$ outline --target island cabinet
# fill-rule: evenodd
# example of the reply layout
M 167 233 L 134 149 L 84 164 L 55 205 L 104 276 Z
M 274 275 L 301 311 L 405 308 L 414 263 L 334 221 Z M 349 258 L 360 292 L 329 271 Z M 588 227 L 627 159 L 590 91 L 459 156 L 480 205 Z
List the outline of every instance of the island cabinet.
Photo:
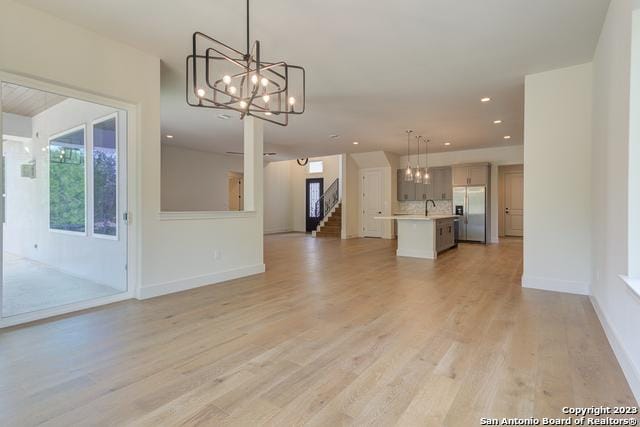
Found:
M 455 233 L 454 218 L 447 218 L 445 219 L 440 219 L 436 220 L 435 225 L 436 252 L 439 253 L 455 246 L 456 245 L 455 238 Z
M 453 166 L 452 169 L 452 176 L 453 186 L 478 186 L 487 185 L 489 180 L 489 163 L 482 163 L 480 164 L 476 164 Z

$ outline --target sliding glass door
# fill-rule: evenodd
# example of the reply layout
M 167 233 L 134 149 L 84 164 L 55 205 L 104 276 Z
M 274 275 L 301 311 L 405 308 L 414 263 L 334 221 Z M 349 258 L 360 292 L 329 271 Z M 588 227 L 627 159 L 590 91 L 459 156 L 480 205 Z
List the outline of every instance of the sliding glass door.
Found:
M 126 154 L 127 117 L 126 111 L 9 82 L 1 82 L 2 136 L 2 252 L 2 317 L 20 316 L 40 311 L 50 311 L 65 306 L 70 309 L 90 300 L 102 301 L 127 291 L 127 230 L 124 214 L 126 210 Z

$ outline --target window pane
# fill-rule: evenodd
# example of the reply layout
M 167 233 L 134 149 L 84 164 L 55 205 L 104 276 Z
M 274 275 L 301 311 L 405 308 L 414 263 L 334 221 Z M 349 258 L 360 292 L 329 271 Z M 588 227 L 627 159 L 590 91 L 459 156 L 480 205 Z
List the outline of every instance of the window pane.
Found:
M 321 161 L 313 161 L 309 163 L 309 173 L 322 173 L 323 171 L 323 162 Z
M 57 137 L 50 140 L 50 229 L 80 232 L 85 232 L 85 141 L 84 128 Z
M 316 182 L 311 182 L 309 189 L 309 218 L 318 218 L 320 215 L 318 201 L 320 197 L 320 184 Z
M 116 121 L 115 117 L 93 125 L 93 136 L 94 212 L 94 233 L 112 236 L 117 236 L 117 166 Z

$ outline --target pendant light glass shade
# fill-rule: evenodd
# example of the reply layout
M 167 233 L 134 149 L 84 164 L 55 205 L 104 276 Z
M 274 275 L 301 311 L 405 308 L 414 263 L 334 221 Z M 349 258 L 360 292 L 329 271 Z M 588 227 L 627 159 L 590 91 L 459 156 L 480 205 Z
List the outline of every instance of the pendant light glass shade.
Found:
M 430 173 L 429 175 L 428 168 L 428 144 L 431 140 L 425 140 L 425 170 L 423 176 L 423 183 L 426 184 L 431 184 Z
M 412 130 L 408 130 L 406 131 L 407 135 L 407 167 L 406 169 L 404 178 L 405 182 L 412 182 L 414 178 L 414 176 L 412 168 L 410 162 L 410 136 L 413 131 Z
M 420 142 L 421 136 L 417 136 L 416 138 L 417 144 L 417 152 L 418 156 L 417 165 L 415 169 L 414 176 L 414 182 L 420 185 L 423 181 L 422 175 L 422 171 L 420 167 Z
M 405 172 L 405 181 L 410 182 L 414 181 L 413 180 L 413 172 L 411 167 L 409 166 L 408 166 Z
M 425 169 L 425 171 L 423 175 L 423 183 L 429 185 L 427 184 L 431 184 L 430 173 L 429 175 L 428 170 Z

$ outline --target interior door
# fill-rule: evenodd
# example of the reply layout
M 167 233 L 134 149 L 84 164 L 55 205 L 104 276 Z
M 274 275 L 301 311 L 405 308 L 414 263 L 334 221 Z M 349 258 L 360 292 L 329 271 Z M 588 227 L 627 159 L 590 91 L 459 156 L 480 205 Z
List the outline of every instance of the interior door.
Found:
M 505 221 L 505 236 L 523 236 L 523 172 L 518 172 L 516 173 L 505 173 Z
M 324 191 L 323 188 L 323 178 L 311 178 L 306 180 L 306 231 L 311 232 L 315 230 L 324 216 L 323 207 L 323 203 L 318 203 Z
M 243 211 L 243 178 L 236 176 L 230 176 L 228 182 L 229 206 L 229 211 Z
M 383 214 L 383 175 L 382 170 L 364 170 L 362 177 L 362 200 L 363 226 L 362 235 L 365 237 L 382 237 L 383 231 L 383 222 L 374 218 Z

